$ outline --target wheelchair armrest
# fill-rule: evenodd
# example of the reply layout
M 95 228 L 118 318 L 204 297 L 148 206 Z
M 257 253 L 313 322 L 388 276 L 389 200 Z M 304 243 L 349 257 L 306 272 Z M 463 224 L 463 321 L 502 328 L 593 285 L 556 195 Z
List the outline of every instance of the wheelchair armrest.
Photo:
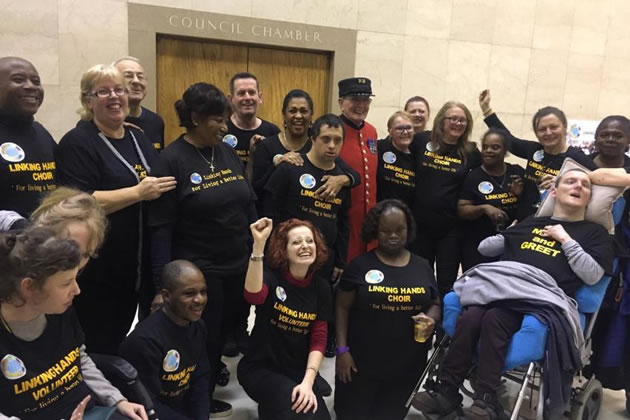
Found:
M 138 376 L 137 371 L 131 364 L 119 356 L 115 356 L 102 354 L 90 354 L 90 357 L 94 362 L 98 368 L 109 380 L 114 382 L 123 381 L 127 383 L 133 382 Z

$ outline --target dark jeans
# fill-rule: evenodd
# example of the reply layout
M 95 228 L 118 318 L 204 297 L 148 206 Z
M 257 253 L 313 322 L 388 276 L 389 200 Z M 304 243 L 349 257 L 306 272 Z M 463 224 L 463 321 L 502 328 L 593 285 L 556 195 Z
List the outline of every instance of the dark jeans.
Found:
M 298 414 L 291 409 L 292 404 L 291 399 L 292 389 L 301 382 L 301 378 L 291 377 L 271 367 L 260 364 L 241 361 L 238 366 L 238 380 L 248 396 L 258 403 L 259 420 L 330 420 L 328 409 L 318 388 L 314 385 L 313 390 L 317 398 L 318 407 L 316 412 L 302 413 Z M 299 374 L 303 376 L 303 371 Z
M 456 225 L 450 227 L 450 230 L 437 232 L 429 227 L 418 225 L 416 238 L 412 247 L 412 251 L 418 255 L 428 260 L 431 267 L 436 264 L 436 276 L 441 298 L 450 291 L 457 277 L 461 255 L 461 236 Z
M 360 372 L 352 374 L 352 381 L 344 384 L 337 378 L 335 384 L 334 407 L 338 420 L 403 420 L 409 411 L 405 404 L 415 385 L 421 372 L 417 372 L 383 380 L 364 375 Z
M 458 388 L 464 380 L 473 362 L 473 357 L 479 343 L 479 358 L 475 391 L 480 394 L 489 393 L 493 394 L 500 383 L 508 347 L 512 337 L 521 327 L 523 314 L 503 308 L 488 306 L 469 306 L 463 309 L 457 320 L 455 333 L 441 367 L 439 376 L 440 382 L 449 384 Z

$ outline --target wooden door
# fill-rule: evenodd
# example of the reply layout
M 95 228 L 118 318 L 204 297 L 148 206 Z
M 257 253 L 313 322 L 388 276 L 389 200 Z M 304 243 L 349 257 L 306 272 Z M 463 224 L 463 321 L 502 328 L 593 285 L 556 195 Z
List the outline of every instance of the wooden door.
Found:
M 328 102 L 330 59 L 328 53 L 316 53 L 256 47 L 239 44 L 220 43 L 197 39 L 190 39 L 160 36 L 157 43 L 157 111 L 165 121 L 165 140 L 167 145 L 179 136 L 184 130 L 179 124 L 179 120 L 174 109 L 174 104 L 191 84 L 201 81 L 212 83 L 229 95 L 229 80 L 237 72 L 249 71 L 258 78 L 263 96 L 263 104 L 258 107 L 258 116 L 281 127 L 283 123 L 281 112 L 283 99 L 288 91 L 298 88 L 307 91 L 314 100 L 314 118 L 328 111 Z

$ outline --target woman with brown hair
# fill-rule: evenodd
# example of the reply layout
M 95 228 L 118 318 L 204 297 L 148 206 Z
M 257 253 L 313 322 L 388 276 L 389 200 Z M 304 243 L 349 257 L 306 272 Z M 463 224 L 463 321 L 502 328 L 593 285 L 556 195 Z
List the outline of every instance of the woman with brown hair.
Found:
M 415 195 L 412 209 L 418 230 L 412 249 L 415 253 L 427 259 L 431 265 L 436 264 L 437 284 L 442 296 L 450 290 L 457 275 L 460 259 L 460 240 L 457 223 L 457 203 L 460 189 L 469 170 L 481 164 L 481 155 L 475 143 L 470 140 L 473 123 L 472 115 L 464 104 L 449 100 L 436 114 L 431 132 L 424 132 L 414 137 L 413 150 L 417 166 Z
M 268 248 L 267 267 L 263 267 L 265 245 L 272 231 L 272 221 L 264 217 L 250 226 L 254 242 L 246 278 L 244 296 L 249 303 L 257 305 L 256 321 L 248 350 L 238 366 L 238 379 L 248 395 L 258 403 L 260 420 L 317 419 L 326 420 L 330 417 L 320 390 L 314 383 L 323 358 L 327 335 L 327 323 L 331 316 L 331 301 L 330 288 L 326 282 L 313 275 L 328 259 L 328 250 L 321 235 L 311 222 L 294 219 L 290 219 L 280 224 L 273 233 Z

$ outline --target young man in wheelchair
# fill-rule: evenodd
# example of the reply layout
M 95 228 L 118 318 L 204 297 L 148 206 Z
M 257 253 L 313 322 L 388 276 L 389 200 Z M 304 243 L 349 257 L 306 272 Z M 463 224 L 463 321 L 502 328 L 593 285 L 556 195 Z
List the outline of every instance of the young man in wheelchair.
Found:
M 565 306 L 559 318 L 568 318 L 569 346 L 573 355 L 578 354 L 583 340 L 575 305 L 572 299 L 582 283 L 593 284 L 599 281 L 603 274 L 611 270 L 613 255 L 612 239 L 602 226 L 585 220 L 585 211 L 591 196 L 591 182 L 587 173 L 580 170 L 569 170 L 558 177 L 550 193 L 555 200 L 552 217 L 529 217 L 501 233 L 483 241 L 478 248 L 481 253 L 490 256 L 503 255 L 500 262 L 480 265 L 466 272 L 453 287 L 459 296 L 463 309 L 457 320 L 455 332 L 447 353 L 440 366 L 437 383 L 427 386 L 427 391 L 417 394 L 413 401 L 414 407 L 433 418 L 452 418 L 461 405 L 462 398 L 458 390 L 473 364 L 473 356 L 478 348 L 478 365 L 473 406 L 464 409 L 465 419 L 504 419 L 504 413 L 497 400 L 496 390 L 499 386 L 509 344 L 512 337 L 520 328 L 523 318 L 523 307 L 549 304 Z M 554 347 L 559 353 L 567 348 Z M 474 281 L 481 277 L 486 283 Z M 578 356 L 576 364 L 582 364 Z

